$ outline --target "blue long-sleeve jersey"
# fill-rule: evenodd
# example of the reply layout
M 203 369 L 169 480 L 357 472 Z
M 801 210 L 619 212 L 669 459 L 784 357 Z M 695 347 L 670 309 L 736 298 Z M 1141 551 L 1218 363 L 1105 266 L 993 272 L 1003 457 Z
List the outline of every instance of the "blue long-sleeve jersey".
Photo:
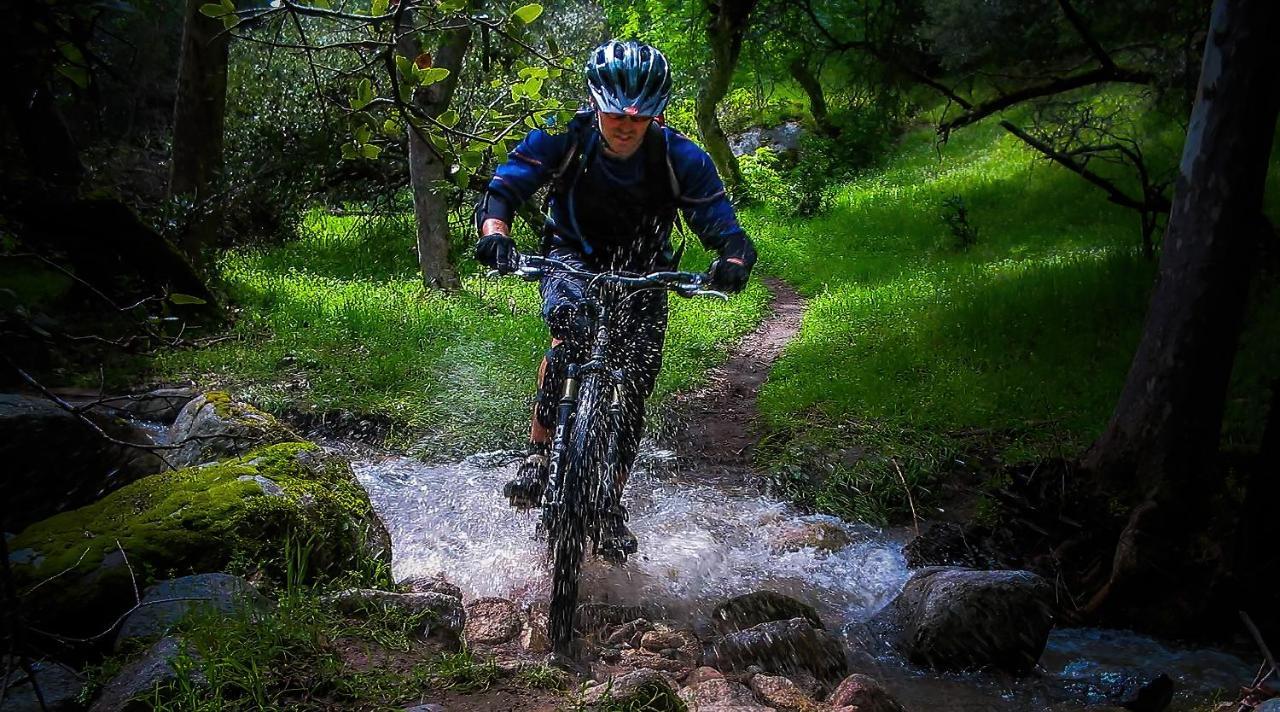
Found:
M 671 128 L 651 126 L 640 149 L 627 159 L 611 159 L 602 152 L 593 112 L 581 112 L 565 133 L 553 134 L 534 129 L 508 156 L 508 160 L 498 167 L 477 210 L 478 223 L 493 217 L 510 224 L 516 208 L 559 174 L 549 194 L 545 234 L 550 246 L 572 248 L 597 263 L 637 269 L 659 266 L 671 255 L 670 234 L 677 208 L 703 245 L 725 257 L 738 257 L 751 266 L 755 260 L 755 248 L 740 226 L 710 157 L 697 145 Z M 665 144 L 665 155 L 655 152 Z

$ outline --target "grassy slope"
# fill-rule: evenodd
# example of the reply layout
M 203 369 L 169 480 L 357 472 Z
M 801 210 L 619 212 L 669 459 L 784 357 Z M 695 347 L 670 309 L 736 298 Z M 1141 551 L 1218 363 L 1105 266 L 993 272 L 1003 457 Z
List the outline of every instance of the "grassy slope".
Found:
M 1102 192 L 1064 170 L 1036 161 L 1022 144 L 991 124 L 962 129 L 939 151 L 928 128 L 907 134 L 886 166 L 840 188 L 834 209 L 814 220 L 785 219 L 768 208 L 750 211 L 744 218 L 761 245 L 762 267 L 796 284 L 811 301 L 802 329 L 774 370 L 760 401 L 776 444 L 770 460 L 796 495 L 843 514 L 880 520 L 898 504 L 885 490 L 899 490 L 892 456 L 918 484 L 924 484 L 970 450 L 980 449 L 1010 460 L 1076 453 L 1106 425 L 1136 345 L 1155 268 L 1138 255 L 1138 216 L 1107 202 Z M 1261 422 L 1265 353 L 1275 353 L 1280 325 L 1280 301 L 1274 289 L 1259 295 L 1234 387 L 1226 435 L 1234 441 L 1255 439 Z M 981 236 L 967 254 L 947 249 L 948 235 L 940 217 L 943 198 L 960 194 Z M 1176 130 L 1159 135 L 1158 149 L 1168 161 L 1178 152 Z M 812 452 L 836 449 L 854 453 L 843 458 L 813 457 Z M 815 467 L 835 477 L 813 478 Z M 863 447 L 875 455 L 856 458 Z M 1272 189 L 1269 204 L 1280 203 Z
M 425 454 L 459 453 L 519 444 L 527 427 L 537 364 L 547 344 L 535 287 L 512 279 L 493 280 L 479 276 L 473 263 L 464 264 L 464 288 L 458 294 L 425 293 L 416 275 L 413 224 L 406 218 L 372 220 L 316 214 L 307 219 L 305 234 L 294 243 L 265 252 L 232 254 L 224 262 L 223 277 L 234 298 L 244 308 L 234 331 L 238 338 L 203 351 L 168 354 L 156 366 L 165 377 L 193 377 L 203 383 L 224 384 L 266 409 L 344 409 L 387 416 L 405 440 L 414 440 Z M 658 397 L 686 387 L 723 354 L 723 346 L 755 326 L 762 316 L 767 294 L 759 285 L 728 303 L 673 301 L 665 364 L 658 388 Z M 709 258 L 693 248 L 684 265 L 690 269 L 704 268 Z

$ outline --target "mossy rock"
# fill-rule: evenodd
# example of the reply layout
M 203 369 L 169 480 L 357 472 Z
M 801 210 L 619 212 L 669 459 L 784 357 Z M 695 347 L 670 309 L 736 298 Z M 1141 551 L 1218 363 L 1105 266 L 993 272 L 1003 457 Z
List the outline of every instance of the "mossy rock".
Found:
M 193 573 L 227 571 L 281 583 L 290 571 L 304 580 L 340 574 L 368 557 L 389 560 L 389 539 L 344 458 L 325 454 L 313 443 L 291 442 L 266 446 L 232 460 L 153 475 L 133 483 L 88 506 L 59 514 L 30 526 L 10 542 L 11 560 L 25 618 L 42 628 L 73 635 L 101 632 L 134 603 L 134 576 L 139 589 L 155 581 Z
M 167 452 L 165 457 L 175 467 L 181 468 L 240 455 L 263 445 L 299 440 L 297 436 L 275 418 L 247 404 L 233 400 L 225 391 L 211 391 L 192 399 L 179 413 L 169 429 L 169 441 L 180 448 Z

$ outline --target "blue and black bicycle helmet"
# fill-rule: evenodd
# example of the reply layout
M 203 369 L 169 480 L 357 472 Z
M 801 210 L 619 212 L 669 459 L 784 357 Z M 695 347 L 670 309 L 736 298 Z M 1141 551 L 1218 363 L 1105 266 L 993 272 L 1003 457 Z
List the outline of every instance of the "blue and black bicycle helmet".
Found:
M 670 98 L 671 84 L 669 65 L 663 54 L 654 47 L 633 41 L 623 42 L 611 40 L 594 49 L 586 65 L 586 76 L 588 89 L 597 109 L 603 112 L 647 116 L 656 116 L 662 113 Z

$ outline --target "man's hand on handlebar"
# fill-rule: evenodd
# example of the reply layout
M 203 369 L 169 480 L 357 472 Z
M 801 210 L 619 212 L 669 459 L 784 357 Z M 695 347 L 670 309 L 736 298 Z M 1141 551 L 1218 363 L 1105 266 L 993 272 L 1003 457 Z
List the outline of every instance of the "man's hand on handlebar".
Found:
M 495 232 L 484 235 L 477 243 L 475 249 L 475 257 L 478 262 L 496 270 L 501 274 L 509 274 L 515 271 L 518 265 L 515 241 L 505 234 Z
M 738 293 L 744 290 L 747 284 L 751 269 L 739 258 L 732 257 L 728 258 L 718 258 L 712 262 L 708 271 L 709 285 L 712 289 L 732 294 Z

